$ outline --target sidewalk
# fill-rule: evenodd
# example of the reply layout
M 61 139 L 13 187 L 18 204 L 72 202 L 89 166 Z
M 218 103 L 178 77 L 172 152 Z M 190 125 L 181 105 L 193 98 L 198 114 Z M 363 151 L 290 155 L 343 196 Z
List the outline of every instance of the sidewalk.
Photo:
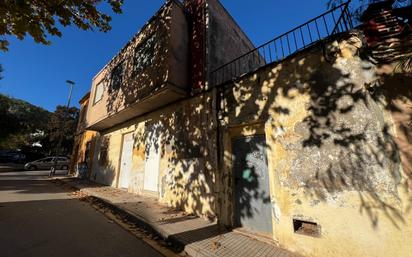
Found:
M 23 170 L 24 172 L 24 165 L 22 164 L 7 163 L 3 163 L 1 164 L 0 165 L 0 172 L 9 172 Z
M 135 222 L 159 235 L 164 239 L 178 246 L 187 253 L 190 257 L 262 257 L 296 257 L 298 256 L 279 248 L 274 245 L 263 242 L 236 232 L 228 231 L 219 228 L 217 224 L 192 215 L 188 215 L 183 212 L 172 209 L 164 205 L 159 204 L 155 198 L 147 197 L 129 193 L 125 191 L 107 186 L 99 185 L 89 181 L 86 181 L 75 178 L 59 179 L 66 184 L 76 188 L 86 195 L 92 196 L 133 217 Z

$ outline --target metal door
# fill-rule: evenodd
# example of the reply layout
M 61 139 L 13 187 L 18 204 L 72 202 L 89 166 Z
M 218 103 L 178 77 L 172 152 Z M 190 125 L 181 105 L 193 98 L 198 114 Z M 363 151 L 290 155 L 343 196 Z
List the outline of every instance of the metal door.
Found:
M 134 140 L 133 135 L 134 134 L 130 133 L 129 134 L 125 134 L 123 137 L 123 145 L 121 155 L 120 171 L 119 184 L 118 188 L 128 188 L 130 179 L 130 175 L 132 167 L 132 162 L 133 150 Z
M 266 140 L 264 135 L 245 137 L 234 139 L 232 144 L 234 163 L 233 161 L 235 189 L 235 219 L 236 225 L 251 231 L 267 234 L 272 234 L 272 221 L 269 182 L 269 177 L 267 165 L 266 148 Z

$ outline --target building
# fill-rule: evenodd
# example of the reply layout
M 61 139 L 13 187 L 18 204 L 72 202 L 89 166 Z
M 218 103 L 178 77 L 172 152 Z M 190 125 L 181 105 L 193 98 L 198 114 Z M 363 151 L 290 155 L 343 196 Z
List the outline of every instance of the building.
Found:
M 88 108 L 86 121 L 89 130 L 94 130 L 99 132 L 92 170 L 92 179 L 100 183 L 127 189 L 131 192 L 149 194 L 159 198 L 158 200 L 210 218 L 215 218 L 215 203 L 214 186 L 217 167 L 216 142 L 216 123 L 214 116 L 215 103 L 211 92 L 207 93 L 203 92 L 209 71 L 235 58 L 240 50 L 245 52 L 254 48 L 252 44 L 218 1 L 209 1 L 205 9 L 188 2 L 186 9 L 179 1 L 167 1 L 164 5 L 131 41 L 94 77 L 91 92 L 92 101 Z
M 404 241 L 412 238 L 412 196 L 411 192 L 412 164 L 412 129 L 411 74 L 399 68 L 398 61 L 411 53 L 410 6 L 397 9 L 391 7 L 393 0 L 371 4 L 363 17 L 363 25 L 354 27 L 346 3 L 258 47 L 254 46 L 218 0 L 170 1 L 166 3 L 141 30 L 93 79 L 86 120 L 86 128 L 97 132 L 90 178 L 99 183 L 126 189 L 130 192 L 156 197 L 161 202 L 218 222 L 222 226 L 238 228 L 248 233 L 271 238 L 284 248 L 309 256 L 411 256 L 412 246 Z
M 89 178 L 91 170 L 93 164 L 92 162 L 94 154 L 95 140 L 97 132 L 86 129 L 86 115 L 88 108 L 90 97 L 90 91 L 79 101 L 80 107 L 80 113 L 74 141 L 74 146 L 69 171 L 70 174 L 77 174 L 83 177 Z

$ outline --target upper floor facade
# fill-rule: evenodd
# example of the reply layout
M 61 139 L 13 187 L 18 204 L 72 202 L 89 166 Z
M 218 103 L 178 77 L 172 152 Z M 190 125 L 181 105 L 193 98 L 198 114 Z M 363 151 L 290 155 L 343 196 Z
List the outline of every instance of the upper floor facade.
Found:
M 240 53 L 249 51 L 255 47 L 218 0 L 179 1 L 175 0 L 168 0 L 146 24 L 93 79 L 90 94 L 90 102 L 88 106 L 85 124 L 89 130 L 101 131 L 184 98 L 191 94 L 192 92 L 206 88 L 210 71 L 236 57 Z
M 184 97 L 187 93 L 188 41 L 188 26 L 182 6 L 171 0 L 163 6 L 148 22 L 120 51 L 93 79 L 92 84 L 89 108 L 87 114 L 87 125 L 90 130 L 101 130 L 107 128 L 149 111 L 157 105 L 161 105 Z

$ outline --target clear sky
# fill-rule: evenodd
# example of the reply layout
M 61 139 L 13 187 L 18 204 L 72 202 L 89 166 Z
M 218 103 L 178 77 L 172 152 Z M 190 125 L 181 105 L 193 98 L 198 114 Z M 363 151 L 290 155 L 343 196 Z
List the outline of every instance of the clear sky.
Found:
M 0 93 L 6 94 L 16 98 L 22 99 L 54 112 L 55 106 L 67 104 L 68 88 L 65 81 L 69 79 L 76 82 L 73 94 L 72 104 L 78 106 L 78 102 L 82 96 L 90 90 L 92 78 L 122 47 L 146 22 L 164 2 L 164 0 L 125 0 L 123 14 L 113 16 L 112 30 L 107 33 L 81 31 L 73 27 L 63 28 L 63 38 L 49 38 L 53 41 L 51 46 L 45 46 L 34 43 L 28 36 L 23 42 L 10 37 L 10 49 L 7 53 L 0 52 L 0 62 L 5 70 L 3 74 L 4 78 L 0 82 Z M 259 45 L 288 30 L 326 11 L 326 0 L 220 0 L 255 44 Z

